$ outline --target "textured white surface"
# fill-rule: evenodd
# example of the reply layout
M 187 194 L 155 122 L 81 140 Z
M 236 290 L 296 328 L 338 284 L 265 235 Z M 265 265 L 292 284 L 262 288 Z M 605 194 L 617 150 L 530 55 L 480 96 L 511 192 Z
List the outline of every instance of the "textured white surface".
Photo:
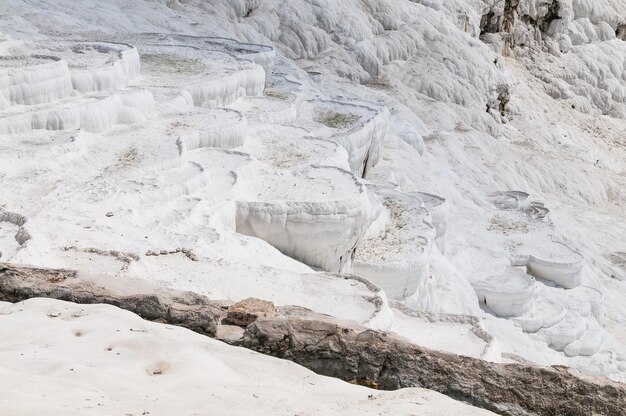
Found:
M 390 392 L 376 391 L 318 375 L 295 364 L 224 344 L 181 328 L 147 322 L 130 313 L 105 305 L 79 305 L 43 299 L 35 299 L 14 305 L 0 302 L 0 387 L 4 393 L 0 398 L 0 407 L 5 414 L 18 415 L 58 414 L 69 415 L 106 415 L 117 414 L 184 415 L 205 414 L 236 415 L 248 414 L 297 415 L 393 415 L 417 412 L 421 415 L 440 416 L 455 414 L 486 416 L 494 413 L 466 405 L 429 390 L 413 388 Z M 13 335 L 17 332 L 21 334 L 17 340 Z
M 535 287 L 535 280 L 521 270 L 516 268 L 506 268 L 501 272 L 494 275 L 490 276 L 484 280 L 476 282 L 473 285 L 479 300 L 483 304 L 498 316 L 503 317 L 519 316 L 529 312 L 533 304 Z
M 340 168 L 312 165 L 304 169 L 284 172 L 273 175 L 261 170 L 255 181 L 248 189 L 247 196 L 237 201 L 236 230 L 243 234 L 258 237 L 268 242 L 285 254 L 314 267 L 331 272 L 350 271 L 352 254 L 355 248 L 361 241 L 369 225 L 378 214 L 379 204 L 353 174 Z
M 24 245 L 16 244 L 16 225 L 1 221 L 0 236 L 4 260 L 100 270 L 111 274 L 158 278 L 171 256 L 145 256 L 145 252 L 191 247 L 199 260 L 179 259 L 167 267 L 166 283 L 234 299 L 241 292 L 300 303 L 338 315 L 358 312 L 359 320 L 367 319 L 369 307 L 342 285 L 347 297 L 324 302 L 324 283 L 312 297 L 296 285 L 285 285 L 273 275 L 311 275 L 311 266 L 350 271 L 350 254 L 372 224 L 382 229 L 376 201 L 355 195 L 338 177 L 327 188 L 317 180 L 282 181 L 314 164 L 348 168 L 367 183 L 396 187 L 397 191 L 429 193 L 444 198 L 448 216 L 427 205 L 436 234 L 427 273 L 431 284 L 426 298 L 418 293 L 404 300 L 407 306 L 484 317 L 486 327 L 506 352 L 543 364 L 568 364 L 587 372 L 623 377 L 626 370 L 626 241 L 626 177 L 624 102 L 626 43 L 615 35 L 626 13 L 624 0 L 560 1 L 559 18 L 552 20 L 545 1 L 521 0 L 506 31 L 481 33 L 481 20 L 491 9 L 504 30 L 503 1 L 464 0 L 235 2 L 216 0 L 202 2 L 138 1 L 82 2 L 5 0 L 0 31 L 12 34 L 0 43 L 0 52 L 13 56 L 28 56 L 28 37 L 44 43 L 53 30 L 56 43 L 70 37 L 125 42 L 147 38 L 127 32 L 178 32 L 200 37 L 155 36 L 165 55 L 202 53 L 211 82 L 205 100 L 192 96 L 204 71 L 195 72 L 189 84 L 174 66 L 166 77 L 153 63 L 129 82 L 129 89 L 99 92 L 100 101 L 70 89 L 64 64 L 31 61 L 44 72 L 19 64 L 10 69 L 33 81 L 14 90 L 5 76 L 6 59 L 0 70 L 1 122 L 24 133 L 0 136 L 0 206 L 27 218 L 22 228 L 31 235 Z M 529 272 L 539 276 L 532 308 L 512 320 L 481 312 L 472 284 L 515 263 L 518 255 L 528 259 Z M 265 241 L 237 234 L 237 203 L 259 203 L 259 193 L 273 206 L 252 216 Z M 330 111 L 361 115 L 355 129 L 329 127 L 315 121 L 310 103 L 344 103 Z M 228 103 L 246 114 L 247 124 L 227 122 L 224 131 L 198 126 L 217 112 L 192 105 L 222 106 Z M 126 265 L 113 258 L 84 253 L 90 247 L 136 253 L 141 259 Z M 566 259 L 547 271 L 529 258 L 555 257 L 561 244 L 567 247 Z M 118 101 L 137 89 L 147 99 L 132 105 Z M 314 134 L 342 143 L 341 149 L 305 138 Z M 95 114 L 83 126 L 75 112 L 91 106 Z M 210 289 L 206 270 L 221 271 L 223 277 Z M 48 125 L 57 128 L 61 119 L 67 131 L 38 131 L 29 129 Z M 201 143 L 195 131 L 214 131 L 211 142 Z M 323 204 L 326 226 L 315 227 L 315 216 Z M 176 139 L 192 138 L 182 156 Z M 342 299 L 356 299 L 354 309 L 340 307 Z M 209 36 L 238 38 L 241 42 L 209 40 Z M 234 147 L 230 153 L 202 146 Z M 267 83 L 266 98 L 247 98 L 260 95 Z M 254 289 L 268 280 L 270 289 Z M 272 245 L 309 266 L 283 255 Z M 74 111 L 57 115 L 67 105 Z M 278 123 L 299 124 L 304 130 Z M 93 72 L 102 61 L 90 63 Z M 272 45 L 276 52 L 258 45 Z
M 423 207 L 420 199 L 390 189 L 378 188 L 369 188 L 382 199 L 385 211 L 382 215 L 385 229 L 377 230 L 381 225 L 377 223 L 373 224 L 374 230 L 370 229 L 370 236 L 358 246 L 354 258 L 353 268 L 354 272 L 367 278 L 382 288 L 390 298 L 401 299 L 414 295 L 423 300 L 424 305 L 428 304 L 428 300 L 431 296 L 433 282 L 430 278 L 429 271 L 430 254 L 436 234 L 429 212 Z

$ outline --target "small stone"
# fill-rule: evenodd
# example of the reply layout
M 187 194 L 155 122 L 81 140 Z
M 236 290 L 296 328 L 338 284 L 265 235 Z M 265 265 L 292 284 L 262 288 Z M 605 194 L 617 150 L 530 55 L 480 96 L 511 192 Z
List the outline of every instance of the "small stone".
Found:
M 238 326 L 230 325 L 219 325 L 217 331 L 216 338 L 221 341 L 232 342 L 240 340 L 243 336 L 245 331 L 244 329 Z
M 252 298 L 248 298 L 229 306 L 226 320 L 229 324 L 246 327 L 260 317 L 273 317 L 276 313 L 273 302 Z
M 105 215 L 108 217 L 112 217 L 114 215 L 113 212 L 107 212 Z

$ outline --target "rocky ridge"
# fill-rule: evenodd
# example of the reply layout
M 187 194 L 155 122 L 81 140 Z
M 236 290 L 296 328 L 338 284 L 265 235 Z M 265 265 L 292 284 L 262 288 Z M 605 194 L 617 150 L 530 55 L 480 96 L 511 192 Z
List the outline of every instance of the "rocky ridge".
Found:
M 123 295 L 113 289 L 96 284 L 92 278 L 70 270 L 36 268 L 0 263 L 0 301 L 18 302 L 35 297 L 47 297 L 83 304 L 106 303 L 131 311 L 148 320 L 181 326 L 211 337 L 229 333 L 221 338 L 226 342 L 297 363 L 318 373 L 378 389 L 391 390 L 408 387 L 425 387 L 503 415 L 620 415 L 626 404 L 626 387 L 606 379 L 586 377 L 559 366 L 545 368 L 522 364 L 498 364 L 452 354 L 433 351 L 410 343 L 394 334 L 368 329 L 352 321 L 341 321 L 327 315 L 321 315 L 304 308 L 289 306 L 277 308 L 265 301 L 252 299 L 230 306 L 191 293 L 146 286 L 133 287 L 132 282 L 123 282 L 125 289 Z M 234 330 L 232 323 L 244 327 L 244 332 Z

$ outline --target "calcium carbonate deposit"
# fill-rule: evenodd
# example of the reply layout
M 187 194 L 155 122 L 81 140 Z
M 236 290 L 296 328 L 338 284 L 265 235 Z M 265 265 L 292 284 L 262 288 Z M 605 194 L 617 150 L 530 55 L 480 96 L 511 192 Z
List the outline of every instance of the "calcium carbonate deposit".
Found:
M 161 0 L 2 0 L 0 7 L 0 262 L 84 271 L 107 278 L 148 280 L 165 288 L 191 291 L 227 305 L 250 297 L 303 308 L 399 335 L 428 348 L 499 362 L 568 366 L 584 374 L 626 382 L 626 0 Z M 1 414 L 246 414 L 490 414 L 422 390 L 379 393 L 318 376 L 291 364 L 235 349 L 181 329 L 149 324 L 115 308 L 39 300 L 0 305 Z

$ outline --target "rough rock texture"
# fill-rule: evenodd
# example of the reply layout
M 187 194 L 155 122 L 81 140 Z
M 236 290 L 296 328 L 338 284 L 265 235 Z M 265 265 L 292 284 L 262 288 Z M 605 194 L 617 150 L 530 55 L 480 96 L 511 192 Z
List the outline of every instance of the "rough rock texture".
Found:
M 216 335 L 218 323 L 223 313 L 220 307 L 206 298 L 189 292 L 119 294 L 112 290 L 78 277 L 77 272 L 69 270 L 33 268 L 0 263 L 0 301 L 17 302 L 36 297 L 52 298 L 82 304 L 93 304 L 100 303 L 113 305 L 132 312 L 147 320 L 161 322 L 181 326 L 212 337 Z M 124 293 L 132 293 L 132 290 Z
M 133 312 L 145 319 L 181 326 L 215 338 L 221 328 L 224 341 L 276 357 L 291 360 L 320 374 L 330 376 L 376 388 L 390 390 L 407 387 L 425 387 L 504 415 L 622 415 L 626 405 L 626 387 L 605 379 L 584 378 L 563 367 L 542 368 L 524 364 L 495 364 L 473 358 L 432 351 L 383 332 L 370 330 L 353 322 L 341 322 L 329 316 L 316 314 L 301 307 L 281 307 L 274 316 L 259 317 L 247 327 L 241 338 L 233 326 L 219 324 L 226 314 L 218 303 L 199 295 L 149 287 L 151 294 L 143 294 L 131 284 L 124 284 L 124 293 L 139 292 L 131 295 L 121 295 L 74 271 L 27 267 L 0 263 L 0 301 L 18 302 L 32 297 L 45 297 L 86 304 L 107 303 Z M 269 314 L 271 303 L 249 298 L 234 310 L 251 311 Z
M 230 325 L 247 326 L 255 321 L 260 317 L 272 317 L 276 314 L 273 302 L 252 298 L 248 298 L 229 306 L 226 320 Z
M 626 40 L 626 23 L 621 23 L 623 24 L 619 24 L 616 30 L 616 37 L 622 40 Z
M 561 18 L 559 15 L 560 7 L 559 1 L 553 0 L 545 4 L 533 13 L 527 14 L 526 5 L 520 8 L 520 0 L 506 0 L 503 7 L 499 5 L 501 12 L 496 14 L 492 8 L 482 16 L 480 26 L 482 35 L 486 33 L 494 33 L 503 32 L 512 34 L 507 40 L 511 42 L 510 46 L 514 46 L 515 41 L 513 32 L 515 31 L 517 25 L 526 25 L 537 29 L 542 33 L 547 33 L 552 22 Z
M 564 367 L 543 368 L 517 364 L 496 364 L 472 358 L 428 350 L 381 332 L 369 330 L 358 331 L 325 321 L 291 318 L 280 318 L 268 319 L 261 318 L 247 328 L 240 345 L 260 352 L 293 361 L 318 373 L 381 389 L 395 389 L 407 387 L 425 387 L 504 415 L 622 415 L 626 405 L 626 387 L 604 380 L 586 379 L 573 374 Z

